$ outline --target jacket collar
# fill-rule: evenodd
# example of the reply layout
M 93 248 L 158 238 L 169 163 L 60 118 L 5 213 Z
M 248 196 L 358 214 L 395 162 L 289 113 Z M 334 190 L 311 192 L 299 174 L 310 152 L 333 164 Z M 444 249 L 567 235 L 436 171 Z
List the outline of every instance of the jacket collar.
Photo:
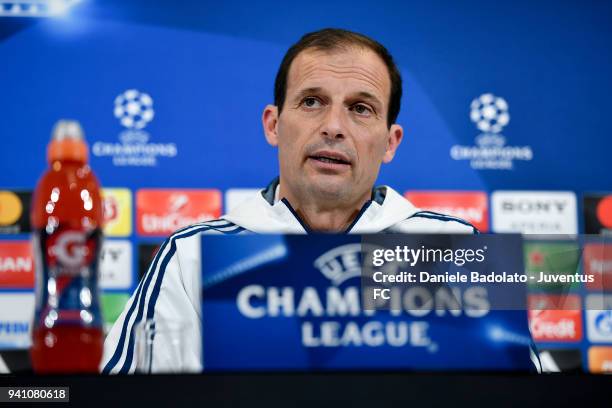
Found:
M 277 177 L 268 184 L 266 188 L 261 191 L 261 194 L 266 201 L 271 205 L 273 205 L 278 201 L 277 196 L 278 198 L 279 177 Z M 382 205 L 386 196 L 387 186 L 379 186 L 372 189 L 371 201 L 377 202 L 378 204 Z
M 303 234 L 312 232 L 300 218 L 287 199 L 275 200 L 276 192 L 280 180 L 276 178 L 255 197 L 246 201 L 230 213 L 222 217 L 233 223 L 253 232 L 260 233 L 294 233 Z M 366 202 L 345 233 L 374 233 L 379 232 L 409 217 L 419 210 L 389 186 L 380 186 L 373 189 L 371 199 Z

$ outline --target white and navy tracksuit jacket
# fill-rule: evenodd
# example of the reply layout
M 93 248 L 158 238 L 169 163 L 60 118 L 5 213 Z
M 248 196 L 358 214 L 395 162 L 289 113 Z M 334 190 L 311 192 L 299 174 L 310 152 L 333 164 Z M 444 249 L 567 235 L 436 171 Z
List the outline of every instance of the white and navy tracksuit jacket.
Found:
M 157 321 L 171 321 L 179 319 L 187 322 L 187 331 L 182 339 L 182 346 L 188 355 L 182 366 L 177 366 L 175 357 L 164 351 L 166 345 L 155 339 L 151 372 L 202 371 L 201 355 L 202 335 L 200 323 L 200 234 L 284 233 L 291 234 L 302 234 L 310 232 L 286 199 L 277 200 L 278 178 L 259 194 L 220 219 L 192 225 L 176 232 L 163 243 L 149 269 L 106 338 L 104 354 L 101 369 L 103 373 L 133 373 L 136 366 L 133 326 L 137 323 L 153 318 Z M 372 199 L 365 204 L 352 224 L 347 228 L 346 233 L 354 234 L 388 232 L 411 233 L 478 233 L 474 227 L 461 219 L 427 211 L 421 211 L 390 187 L 383 186 L 374 189 Z

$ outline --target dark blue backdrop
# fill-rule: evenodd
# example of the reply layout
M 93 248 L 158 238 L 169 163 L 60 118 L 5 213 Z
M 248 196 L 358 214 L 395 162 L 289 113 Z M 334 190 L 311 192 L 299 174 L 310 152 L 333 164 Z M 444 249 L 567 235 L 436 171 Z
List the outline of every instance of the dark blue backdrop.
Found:
M 114 167 L 110 157 L 93 157 L 91 163 L 105 186 L 150 187 L 259 187 L 277 173 L 276 153 L 263 139 L 259 114 L 272 99 L 273 78 L 284 51 L 305 32 L 332 25 L 367 33 L 387 45 L 398 61 L 406 84 L 399 121 L 406 128 L 406 137 L 393 163 L 383 167 L 379 181 L 399 189 L 534 189 L 586 191 L 611 189 L 609 120 L 612 62 L 612 4 L 607 2 L 561 1 L 461 1 L 406 2 L 314 1 L 306 3 L 277 2 L 145 1 L 88 1 L 78 4 L 67 17 L 52 19 L 22 19 L 0 18 L 0 184 L 5 188 L 31 188 L 45 167 L 44 154 L 52 125 L 58 118 L 71 117 L 81 121 L 91 145 L 97 141 L 117 143 L 123 129 L 113 114 L 115 97 L 131 87 L 150 94 L 154 101 L 155 117 L 146 128 L 152 143 L 176 143 L 178 154 L 175 158 L 160 158 L 156 167 Z M 454 144 L 472 145 L 479 132 L 468 117 L 471 99 L 488 92 L 504 98 L 509 104 L 511 119 L 503 132 L 508 145 L 531 146 L 535 157 L 529 162 L 516 161 L 513 170 L 472 170 L 467 161 L 453 161 L 448 153 Z

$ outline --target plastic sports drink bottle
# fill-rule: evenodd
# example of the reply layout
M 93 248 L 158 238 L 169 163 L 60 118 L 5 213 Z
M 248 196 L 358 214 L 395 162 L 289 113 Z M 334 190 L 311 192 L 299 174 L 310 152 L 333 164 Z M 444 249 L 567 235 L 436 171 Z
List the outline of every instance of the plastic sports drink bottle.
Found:
M 35 372 L 97 372 L 103 349 L 103 324 L 99 306 L 98 283 L 98 265 L 102 236 L 101 232 L 103 215 L 98 181 L 88 165 L 88 149 L 79 123 L 75 121 L 61 120 L 55 126 L 47 152 L 49 167 L 39 181 L 33 196 L 31 215 L 33 234 L 33 253 L 36 264 L 36 310 L 33 325 L 32 363 Z

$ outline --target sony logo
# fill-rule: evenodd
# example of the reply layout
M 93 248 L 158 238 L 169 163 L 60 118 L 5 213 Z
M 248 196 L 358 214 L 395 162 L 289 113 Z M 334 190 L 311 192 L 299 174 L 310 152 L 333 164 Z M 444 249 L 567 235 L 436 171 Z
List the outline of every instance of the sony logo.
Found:
M 502 201 L 501 206 L 502 210 L 506 212 L 533 213 L 552 213 L 550 212 L 562 213 L 565 211 L 569 203 L 565 200 L 548 200 L 540 201 L 521 200 L 517 201 Z

